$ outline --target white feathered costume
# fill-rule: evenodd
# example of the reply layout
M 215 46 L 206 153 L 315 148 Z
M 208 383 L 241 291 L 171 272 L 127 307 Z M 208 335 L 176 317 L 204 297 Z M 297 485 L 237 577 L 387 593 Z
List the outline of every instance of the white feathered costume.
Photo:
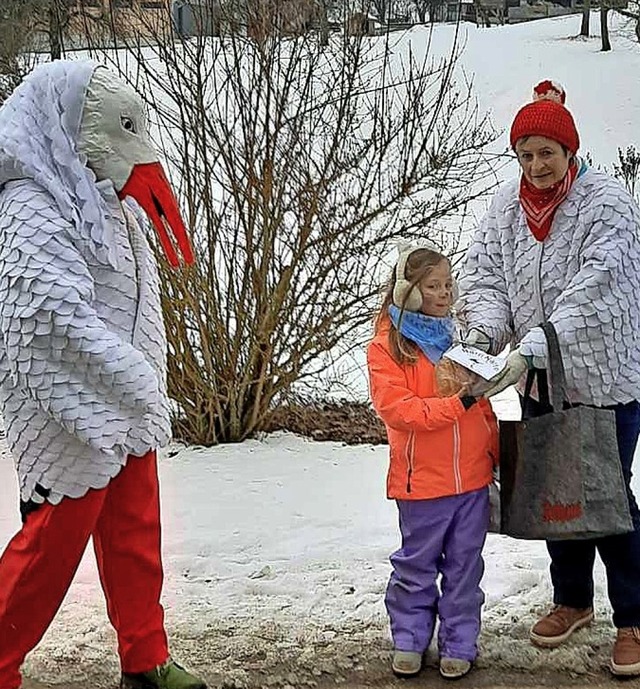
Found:
M 625 403 L 640 398 L 640 210 L 635 202 L 616 180 L 599 171 L 589 169 L 576 179 L 567 197 L 557 210 L 551 232 L 544 242 L 537 241 L 529 229 L 518 195 L 518 181 L 507 183 L 496 194 L 470 245 L 459 282 L 462 295 L 458 306 L 469 327 L 479 329 L 491 338 L 494 353 L 498 353 L 510 342 L 520 343 L 521 354 L 532 356 L 537 366 L 546 367 L 547 348 L 544 333 L 538 324 L 550 320 L 557 330 L 567 377 L 567 395 L 570 402 L 597 405 Z
M 8 443 L 17 464 L 22 500 L 58 502 L 65 496 L 77 499 L 91 488 L 103 488 L 120 471 L 128 455 L 141 455 L 166 443 L 170 435 L 169 410 L 165 384 L 165 342 L 155 261 L 146 240 L 138 207 L 119 202 L 126 184 L 153 216 L 156 201 L 165 199 L 167 217 L 178 215 L 166 190 L 154 191 L 130 183 L 136 169 L 157 173 L 157 158 L 147 139 L 146 120 L 138 95 L 109 72 L 91 62 L 74 63 L 60 61 L 34 71 L 0 110 L 0 396 Z M 189 253 L 188 243 L 178 227 L 178 245 Z M 160 236 L 172 262 L 177 260 L 165 236 Z M 115 132 L 113 121 L 122 128 Z
M 141 99 L 126 84 L 96 63 L 59 61 L 38 67 L 16 90 L 0 110 L 0 400 L 9 446 L 16 460 L 20 482 L 23 525 L 0 556 L 0 688 L 20 689 L 23 660 L 43 636 L 60 606 L 91 538 L 109 616 L 117 635 L 122 675 L 120 689 L 157 688 L 207 689 L 205 683 L 171 660 L 161 601 L 163 578 L 159 493 L 156 451 L 170 436 L 169 409 L 165 383 L 165 341 L 155 260 L 145 237 L 146 225 L 134 198 L 152 220 L 169 263 L 179 266 L 178 249 L 187 264 L 193 261 L 191 247 L 172 192 L 148 138 L 146 119 Z

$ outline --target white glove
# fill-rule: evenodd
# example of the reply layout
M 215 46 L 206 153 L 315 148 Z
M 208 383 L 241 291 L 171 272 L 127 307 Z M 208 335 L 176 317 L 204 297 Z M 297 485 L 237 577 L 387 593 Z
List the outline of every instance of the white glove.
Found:
M 516 383 L 530 367 L 527 358 L 521 354 L 519 350 L 517 349 L 510 353 L 507 359 L 505 368 L 498 374 L 488 381 L 493 385 L 482 395 L 486 398 L 491 397 L 504 390 L 508 387 Z
M 491 347 L 491 339 L 483 332 L 476 328 L 470 328 L 464 341 L 464 344 L 474 347 L 488 353 Z

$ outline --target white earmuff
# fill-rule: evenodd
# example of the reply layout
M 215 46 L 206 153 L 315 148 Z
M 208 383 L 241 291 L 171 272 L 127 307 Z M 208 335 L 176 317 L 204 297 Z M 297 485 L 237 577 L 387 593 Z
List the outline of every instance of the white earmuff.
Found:
M 427 249 L 440 254 L 440 249 L 433 243 L 428 240 L 423 240 L 417 245 L 412 245 L 404 242 L 398 243 L 398 250 L 399 256 L 395 271 L 396 277 L 392 297 L 394 305 L 407 311 L 419 312 L 421 308 L 423 300 L 422 292 L 417 285 L 412 285 L 410 281 L 406 279 L 406 264 L 411 254 L 420 249 Z
M 416 249 L 401 252 L 396 267 L 396 277 L 392 296 L 394 305 L 404 310 L 416 312 L 422 307 L 423 297 L 419 288 L 406 279 L 406 264 L 409 257 Z

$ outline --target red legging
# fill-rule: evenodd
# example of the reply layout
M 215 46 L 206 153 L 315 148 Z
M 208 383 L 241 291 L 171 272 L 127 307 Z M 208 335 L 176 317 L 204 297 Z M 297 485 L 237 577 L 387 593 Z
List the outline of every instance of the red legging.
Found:
M 132 673 L 144 672 L 164 662 L 170 656 L 164 625 L 164 612 L 160 600 L 163 577 L 160 549 L 160 517 L 156 454 L 152 451 L 141 457 L 130 457 L 121 472 L 103 490 L 91 490 L 81 499 L 64 498 L 57 506 L 46 503 L 28 515 L 22 529 L 10 542 L 0 560 L 0 689 L 17 689 L 21 683 L 19 670 L 26 656 L 40 641 L 58 610 L 69 587 L 92 535 L 101 583 L 106 597 L 109 618 L 117 633 L 122 671 Z

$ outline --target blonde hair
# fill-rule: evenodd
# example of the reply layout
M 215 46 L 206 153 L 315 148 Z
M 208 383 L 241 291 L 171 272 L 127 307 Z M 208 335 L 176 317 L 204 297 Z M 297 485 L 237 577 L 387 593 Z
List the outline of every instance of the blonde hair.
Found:
M 420 283 L 428 276 L 432 269 L 439 265 L 444 260 L 450 265 L 449 258 L 434 250 L 425 248 L 419 248 L 411 252 L 407 259 L 404 278 L 410 283 L 410 288 L 406 290 L 402 304 L 398 305 L 401 311 L 400 320 L 404 316 L 405 304 L 412 287 L 419 287 Z M 388 339 L 390 351 L 393 358 L 397 363 L 413 365 L 417 362 L 419 349 L 416 344 L 401 334 L 399 330 L 391 324 Z M 397 278 L 397 263 L 386 286 L 383 301 L 375 320 L 375 328 L 376 332 L 389 322 L 389 307 L 393 303 L 393 293 Z

